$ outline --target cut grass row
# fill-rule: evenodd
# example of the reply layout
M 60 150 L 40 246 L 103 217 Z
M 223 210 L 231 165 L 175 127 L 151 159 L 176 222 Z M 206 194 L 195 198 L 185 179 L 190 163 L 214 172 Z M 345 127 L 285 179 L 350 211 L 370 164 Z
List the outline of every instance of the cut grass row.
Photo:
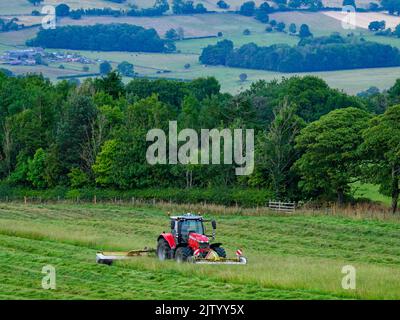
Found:
M 322 216 L 218 216 L 218 231 L 217 240 L 223 242 L 231 255 L 239 247 L 243 249 L 249 259 L 248 266 L 218 266 L 178 265 L 173 262 L 162 263 L 153 258 L 141 258 L 125 263 L 118 263 L 110 268 L 93 263 L 96 250 L 123 250 L 136 249 L 155 245 L 157 235 L 168 227 L 168 217 L 158 208 L 135 208 L 127 206 L 93 205 L 38 205 L 0 204 L 0 286 L 2 295 L 11 298 L 75 298 L 168 299 L 172 298 L 185 299 L 257 299 L 376 298 L 400 298 L 400 241 L 398 237 L 400 226 L 398 222 L 367 220 Z M 56 267 L 58 276 L 58 288 L 53 293 L 40 289 L 41 269 L 46 263 Z M 341 268 L 349 263 L 357 268 L 357 291 L 348 291 L 341 289 Z

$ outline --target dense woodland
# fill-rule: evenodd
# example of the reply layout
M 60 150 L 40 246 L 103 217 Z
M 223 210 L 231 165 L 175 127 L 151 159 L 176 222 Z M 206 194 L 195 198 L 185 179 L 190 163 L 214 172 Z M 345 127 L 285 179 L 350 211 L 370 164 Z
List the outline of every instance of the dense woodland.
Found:
M 28 41 L 26 45 L 33 46 L 38 46 L 46 48 L 59 48 L 79 50 L 117 51 L 142 52 L 163 52 L 174 51 L 175 47 L 173 43 L 168 41 L 162 40 L 154 29 L 146 29 L 142 27 L 128 24 L 98 24 L 91 26 L 69 26 L 59 27 L 55 29 L 41 29 L 37 34 L 35 38 Z
M 269 82 L 260 81 L 236 96 L 220 92 L 220 84 L 212 77 L 187 82 L 135 79 L 124 86 L 118 73 L 112 72 L 102 78 L 85 80 L 80 86 L 65 81 L 55 84 L 39 76 L 11 77 L 0 73 L 0 177 L 5 185 L 42 190 L 62 186 L 73 189 L 88 188 L 123 190 L 154 188 L 160 189 L 174 187 L 189 190 L 199 189 L 254 188 L 268 191 L 273 198 L 298 200 L 333 200 L 342 203 L 349 199 L 350 182 L 369 181 L 380 185 L 383 193 L 393 196 L 395 208 L 399 192 L 400 160 L 400 80 L 387 92 L 368 91 L 358 98 L 330 88 L 322 79 L 309 76 L 302 78 L 296 77 Z M 177 120 L 179 129 L 254 128 L 256 133 L 256 164 L 254 173 L 249 176 L 235 176 L 234 165 L 149 165 L 146 160 L 146 133 L 153 128 L 168 129 L 168 120 Z
M 224 40 L 204 48 L 199 59 L 201 63 L 211 65 L 222 65 L 232 67 L 267 70 L 285 72 L 328 71 L 346 69 L 366 68 L 400 66 L 400 51 L 396 48 L 388 45 L 367 41 L 352 36 L 345 38 L 337 34 L 334 34 L 328 37 L 320 37 L 316 38 L 308 37 L 301 39 L 297 46 L 292 47 L 288 45 L 273 45 L 266 47 L 261 47 L 253 43 L 246 44 L 236 49 L 232 41 L 228 40 Z

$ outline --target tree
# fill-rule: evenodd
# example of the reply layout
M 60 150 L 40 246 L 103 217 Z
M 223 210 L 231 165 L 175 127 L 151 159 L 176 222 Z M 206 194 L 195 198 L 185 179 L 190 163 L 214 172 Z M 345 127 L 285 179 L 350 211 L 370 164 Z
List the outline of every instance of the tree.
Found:
M 222 64 L 220 65 L 225 65 L 226 63 L 226 59 L 229 53 L 232 52 L 233 48 L 233 42 L 229 40 L 222 40 L 224 41 L 220 41 L 214 46 L 210 45 L 203 49 L 202 53 L 199 59 L 201 63 L 206 64 L 215 65 Z
M 241 73 L 239 76 L 240 81 L 243 82 L 247 80 L 248 76 L 246 73 Z
M 283 32 L 286 26 L 285 23 L 281 22 L 279 22 L 276 26 L 276 30 L 280 32 Z
M 27 177 L 28 181 L 30 181 L 34 187 L 39 188 L 45 188 L 47 185 L 45 177 L 45 167 L 46 155 L 45 151 L 41 148 L 36 151 L 36 152 L 32 160 L 28 160 L 28 168 Z
M 296 34 L 297 30 L 296 24 L 292 23 L 291 23 L 289 27 L 289 32 L 292 34 Z
M 263 23 L 268 23 L 269 21 L 269 17 L 267 13 L 260 10 L 257 10 L 255 17 L 255 19 L 256 19 Z
M 296 9 L 301 7 L 303 3 L 303 1 L 301 0 L 289 0 L 288 5 L 288 7 Z
M 99 69 L 100 73 L 103 74 L 107 74 L 111 72 L 112 68 L 111 64 L 107 61 L 104 61 L 100 64 Z
M 70 179 L 70 184 L 72 188 L 81 188 L 89 184 L 90 181 L 89 178 L 85 172 L 78 168 L 72 168 L 70 174 L 69 172 L 68 176 Z
M 117 140 L 108 140 L 103 144 L 101 151 L 98 156 L 95 163 L 92 168 L 94 173 L 96 177 L 96 183 L 101 186 L 105 186 L 109 187 L 114 185 L 114 180 L 113 163 L 116 159 L 116 154 L 117 150 L 118 142 Z
M 179 38 L 179 36 L 176 30 L 172 28 L 168 30 L 165 34 L 165 38 L 171 40 L 178 40 Z
M 247 1 L 242 4 L 239 11 L 239 14 L 246 16 L 253 16 L 255 12 L 255 7 L 256 9 L 255 2 L 253 1 Z
M 355 0 L 343 0 L 343 1 L 342 5 L 345 6 L 351 6 L 355 8 L 356 8 L 356 5 Z
M 313 36 L 311 32 L 310 31 L 309 26 L 307 24 L 303 24 L 300 26 L 299 33 L 300 38 L 304 38 L 311 37 Z
M 330 199 L 336 194 L 337 202 L 339 206 L 343 205 L 345 193 L 349 191 L 349 184 L 358 180 L 360 176 L 360 164 L 362 159 L 359 147 L 363 141 L 361 134 L 367 127 L 370 114 L 362 110 L 350 107 L 350 108 L 335 110 L 315 121 L 302 130 L 296 141 L 296 148 L 303 154 L 296 162 L 296 167 L 300 175 L 301 179 L 299 187 L 311 197 L 321 197 L 326 199 Z
M 399 14 L 400 12 L 400 4 L 398 0 L 382 0 L 381 3 L 382 7 L 387 10 L 391 14 Z
M 92 136 L 92 123 L 96 117 L 97 111 L 94 105 L 92 97 L 76 93 L 70 96 L 63 107 L 63 117 L 58 125 L 56 139 L 55 143 L 57 147 L 58 161 L 62 176 L 65 178 L 72 168 L 79 168 L 83 169 L 85 164 L 82 158 L 82 150 L 88 138 Z M 84 88 L 79 89 L 84 91 Z
M 392 200 L 391 208 L 394 214 L 397 210 L 400 191 L 399 187 L 400 175 L 400 104 L 389 108 L 383 115 L 380 115 L 371 120 L 370 125 L 363 134 L 364 142 L 362 146 L 362 150 L 365 156 L 366 162 L 365 171 L 367 181 L 380 185 L 380 192 L 391 196 Z
M 370 23 L 369 24 L 368 29 L 372 31 L 377 31 L 384 30 L 386 27 L 386 23 L 383 19 L 382 21 L 373 21 Z
M 133 77 L 135 75 L 134 68 L 133 64 L 130 63 L 126 61 L 124 61 L 120 63 L 117 68 L 121 75 L 129 77 Z
M 28 2 L 34 5 L 35 6 L 41 5 L 39 4 L 41 3 L 45 0 L 28 0 Z
M 400 38 L 400 24 L 398 25 L 397 25 L 395 29 L 394 34 L 395 35 L 399 38 Z
M 65 17 L 69 16 L 70 12 L 70 7 L 68 5 L 64 4 L 60 4 L 56 6 L 56 16 L 59 17 Z
M 299 158 L 299 152 L 295 147 L 295 139 L 305 125 L 304 121 L 296 115 L 296 106 L 285 100 L 274 113 L 274 119 L 270 126 L 269 130 L 264 133 L 261 137 L 258 146 L 258 153 L 260 156 L 260 164 L 268 173 L 276 198 L 284 200 L 288 195 L 288 190 L 293 182 L 293 173 L 291 169 L 294 163 Z
M 117 99 L 122 96 L 125 92 L 125 88 L 122 79 L 121 75 L 116 71 L 112 71 L 100 78 L 97 78 L 94 83 L 96 89 L 105 93 L 111 96 L 115 99 Z
M 221 9 L 229 9 L 230 6 L 224 1 L 223 0 L 219 0 L 217 3 L 218 7 Z
M 242 34 L 247 36 L 251 34 L 251 31 L 248 29 L 246 29 L 242 32 L 244 33 Z

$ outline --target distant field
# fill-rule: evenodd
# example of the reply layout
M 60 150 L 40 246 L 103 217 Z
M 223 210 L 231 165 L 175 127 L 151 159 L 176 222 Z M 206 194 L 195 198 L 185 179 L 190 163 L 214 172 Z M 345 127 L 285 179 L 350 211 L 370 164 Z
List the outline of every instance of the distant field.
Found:
M 0 299 L 171 299 L 231 299 L 400 299 L 400 241 L 398 237 L 400 226 L 398 221 L 383 221 L 307 215 L 281 216 L 276 215 L 260 216 L 221 215 L 206 216 L 218 220 L 217 240 L 223 243 L 231 257 L 239 246 L 249 259 L 249 265 L 242 266 L 177 265 L 174 261 L 160 262 L 155 258 L 138 258 L 126 263 L 117 263 L 111 267 L 95 264 L 95 253 L 100 250 L 126 250 L 155 247 L 157 235 L 168 227 L 168 218 L 163 211 L 157 208 L 137 208 L 129 206 L 95 205 L 30 205 L 1 203 L 0 208 Z M 42 269 L 46 264 L 56 267 L 57 290 L 45 290 L 41 289 Z M 356 290 L 343 290 L 341 284 L 343 275 L 341 271 L 346 264 L 356 267 Z
M 375 21 L 382 21 L 382 20 L 386 22 L 386 28 L 390 28 L 394 29 L 398 25 L 400 24 L 400 16 L 395 16 L 380 12 L 367 12 L 363 13 L 357 12 L 355 16 L 355 23 L 357 27 L 361 28 L 368 29 L 370 22 Z M 333 11 L 324 11 L 323 14 L 337 20 L 340 24 L 345 14 L 341 12 Z
M 153 5 L 155 1 L 153 0 L 128 0 L 124 3 L 120 4 L 102 0 L 63 0 L 62 2 L 59 0 L 44 0 L 42 5 L 55 5 L 61 3 L 67 3 L 72 9 L 83 8 L 101 8 L 108 7 L 116 9 L 120 8 L 125 9 L 129 8 L 130 3 L 139 7 L 149 7 Z M 4 15 L 21 14 L 28 14 L 35 9 L 33 5 L 29 4 L 26 0 L 14 0 L 10 1 L 0 1 L 0 13 Z M 215 11 L 222 11 L 217 5 L 218 0 L 195 0 L 194 3 L 202 3 L 208 10 Z M 229 11 L 237 11 L 246 0 L 225 0 L 230 6 Z M 323 5 L 330 7 L 342 7 L 342 0 L 323 0 Z M 370 2 L 377 2 L 373 0 L 356 0 L 356 5 L 359 7 L 368 8 Z M 258 6 L 265 1 L 263 0 L 253 0 Z M 172 0 L 168 1 L 172 4 Z M 270 5 L 274 5 L 271 1 Z
M 353 193 L 355 198 L 365 198 L 369 199 L 373 201 L 380 202 L 384 204 L 389 206 L 391 203 L 391 198 L 387 196 L 382 195 L 379 191 L 379 186 L 371 184 L 367 184 L 355 183 L 352 186 Z
M 337 16 L 341 16 L 341 12 L 326 11 L 328 12 L 285 12 L 275 13 L 270 15 L 270 19 L 274 19 L 278 21 L 283 21 L 288 27 L 290 23 L 295 23 L 298 29 L 301 24 L 308 24 L 312 33 L 316 36 L 328 35 L 333 32 L 337 32 L 347 34 L 352 31 L 355 32 L 359 31 L 363 31 L 362 29 L 354 30 L 347 30 L 343 28 L 341 23 L 341 19 L 337 20 Z M 334 17 L 330 16 L 331 13 L 336 15 Z
M 59 25 L 91 25 L 99 23 L 128 23 L 142 26 L 146 28 L 155 28 L 162 37 L 168 29 L 182 27 L 184 30 L 185 37 L 206 36 L 212 35 L 216 36 L 218 32 L 223 32 L 226 36 L 241 35 L 246 28 L 256 32 L 261 32 L 265 33 L 265 25 L 252 18 L 230 13 L 224 14 L 208 14 L 186 15 L 179 16 L 147 17 L 123 17 L 119 18 L 109 17 L 86 17 L 80 20 L 68 19 L 62 19 Z
M 235 93 L 249 87 L 251 83 L 260 79 L 269 81 L 295 75 L 257 70 L 238 69 L 212 66 L 205 67 L 199 64 L 198 57 L 204 47 L 224 39 L 231 39 L 237 47 L 250 42 L 265 46 L 278 43 L 296 44 L 300 38 L 283 33 L 265 33 L 265 25 L 251 18 L 229 13 L 215 14 L 148 18 L 123 18 L 119 19 L 108 17 L 86 18 L 79 21 L 68 19 L 61 20 L 61 24 L 84 24 L 126 22 L 156 28 L 161 34 L 171 27 L 183 27 L 186 36 L 216 35 L 220 30 L 224 34 L 223 38 L 194 39 L 175 42 L 180 54 L 152 54 L 117 52 L 96 52 L 80 51 L 81 54 L 93 59 L 109 60 L 115 68 L 121 61 L 128 61 L 134 64 L 136 71 L 140 76 L 163 77 L 182 79 L 191 79 L 202 76 L 215 76 L 221 83 L 223 91 Z M 396 79 L 400 78 L 400 68 L 382 68 L 380 69 L 365 69 L 328 72 L 306 73 L 316 75 L 327 81 L 329 85 L 349 93 L 354 94 L 373 86 L 386 89 L 392 86 Z M 322 13 L 311 13 L 289 12 L 273 14 L 271 18 L 284 22 L 288 25 L 293 22 L 298 26 L 302 23 L 308 23 L 314 35 L 326 35 L 334 31 L 346 34 L 348 30 L 341 29 L 341 22 Z M 41 72 L 46 76 L 54 80 L 60 75 L 83 74 L 81 65 L 64 63 L 65 70 L 58 69 L 58 63 L 47 67 L 6 67 L 18 74 L 29 72 Z M 0 52 L 18 47 L 24 48 L 26 40 L 34 37 L 39 28 L 32 28 L 16 32 L 0 33 Z M 368 40 L 391 44 L 400 48 L 400 38 L 376 36 L 364 29 L 355 30 L 363 35 Z M 247 73 L 249 79 L 245 82 L 239 82 L 240 73 Z M 98 72 L 98 65 L 91 65 L 89 73 Z M 251 35 L 245 37 L 242 32 L 246 28 L 251 29 Z M 188 63 L 192 66 L 189 70 L 183 67 Z M 169 73 L 160 73 L 159 70 L 169 70 Z M 124 81 L 131 80 L 127 77 Z
M 8 1 L 2 0 L 0 3 L 0 12 L 2 15 L 25 14 L 30 14 L 34 9 L 40 9 L 46 5 L 56 5 L 61 3 L 65 3 L 69 5 L 72 9 L 83 8 L 100 8 L 109 7 L 117 9 L 118 8 L 128 8 L 127 4 L 131 2 L 139 3 L 142 5 L 144 5 L 150 1 L 144 0 L 129 0 L 124 4 L 120 4 L 108 1 L 100 0 L 62 0 L 64 1 L 56 0 L 44 0 L 41 5 L 36 7 L 31 4 L 26 0 L 16 0 Z

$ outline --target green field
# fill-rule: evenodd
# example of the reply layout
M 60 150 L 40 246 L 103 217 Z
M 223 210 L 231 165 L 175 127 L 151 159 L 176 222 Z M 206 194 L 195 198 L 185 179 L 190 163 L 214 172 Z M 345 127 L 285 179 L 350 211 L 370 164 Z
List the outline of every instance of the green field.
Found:
M 353 184 L 352 185 L 352 190 L 355 198 L 361 198 L 368 199 L 372 201 L 379 202 L 385 205 L 390 206 L 391 204 L 391 198 L 387 196 L 383 195 L 379 192 L 379 187 L 380 186 L 367 183 L 362 184 L 358 182 Z
M 175 42 L 179 53 L 173 54 L 155 54 L 120 52 L 100 52 L 78 51 L 83 55 L 91 58 L 111 61 L 114 68 L 122 61 L 127 61 L 134 64 L 136 72 L 142 77 L 163 77 L 187 80 L 205 76 L 213 76 L 218 79 L 224 92 L 236 93 L 249 87 L 252 82 L 262 79 L 268 81 L 296 75 L 315 75 L 322 78 L 331 86 L 351 94 L 355 94 L 372 86 L 376 86 L 383 90 L 392 86 L 396 79 L 400 78 L 400 67 L 393 68 L 366 69 L 294 74 L 213 66 L 204 66 L 199 63 L 198 58 L 203 47 L 224 39 L 232 40 L 238 46 L 251 42 L 261 45 L 269 45 L 279 43 L 294 45 L 299 41 L 298 37 L 276 32 L 270 33 L 265 32 L 265 25 L 252 18 L 229 13 L 197 15 L 156 17 L 152 18 L 140 17 L 121 18 L 105 17 L 90 17 L 79 20 L 65 19 L 60 21 L 61 25 L 123 22 L 156 28 L 162 36 L 168 28 L 177 28 L 182 27 L 187 37 L 210 35 L 216 35 L 220 30 L 224 34 L 223 38 L 194 39 Z M 342 28 L 340 21 L 327 16 L 322 13 L 281 12 L 272 14 L 270 18 L 279 21 L 283 21 L 288 25 L 293 22 L 298 26 L 302 23 L 309 24 L 313 33 L 317 36 L 330 34 L 332 32 L 348 33 L 349 31 Z M 18 74 L 33 73 L 42 73 L 53 81 L 57 81 L 58 76 L 85 75 L 82 71 L 82 65 L 63 63 L 65 69 L 59 69 L 59 64 L 52 64 L 48 66 L 22 67 L 2 66 Z M 33 28 L 15 32 L 0 33 L 0 53 L 6 50 L 24 47 L 26 40 L 34 37 L 38 29 Z M 376 36 L 364 29 L 359 29 L 352 32 L 360 34 L 369 40 L 387 43 L 400 48 L 400 39 L 380 36 Z M 98 72 L 98 63 L 90 66 L 89 74 Z M 244 72 L 249 76 L 247 81 L 241 82 L 238 76 Z M 251 30 L 251 35 L 245 37 L 242 31 L 247 28 Z M 100 6 L 102 1 L 92 1 Z M 190 64 L 191 68 L 185 69 L 185 64 Z M 160 73 L 166 69 L 169 73 Z M 125 82 L 131 80 L 126 77 Z
M 218 220 L 217 241 L 222 241 L 231 256 L 236 248 L 242 248 L 250 261 L 246 266 L 177 265 L 174 261 L 162 262 L 150 257 L 117 263 L 111 267 L 95 264 L 95 253 L 99 250 L 126 250 L 154 246 L 159 232 L 168 229 L 168 219 L 161 209 L 147 207 L 137 208 L 126 206 L 96 205 L 30 205 L 2 203 L 0 207 L 0 299 L 211 299 L 400 299 L 400 224 L 398 220 L 386 221 L 310 215 L 285 215 L 252 216 L 228 215 L 212 216 Z M 357 271 L 357 290 L 344 290 L 341 286 L 342 277 L 341 268 L 346 265 L 353 265 Z M 56 267 L 57 289 L 48 291 L 41 288 L 42 268 L 45 264 Z
M 103 0 L 63 0 L 62 3 L 67 3 L 72 9 L 81 8 L 99 8 L 110 7 L 116 9 L 120 8 L 123 9 L 127 9 L 130 3 L 136 5 L 140 8 L 153 6 L 154 0 L 127 0 L 125 3 L 121 4 Z M 15 0 L 11 1 L 0 1 L 0 13 L 10 15 L 15 14 L 25 14 L 29 13 L 35 8 L 25 0 Z M 216 4 L 217 4 L 218 0 L 195 0 L 194 3 L 201 3 L 208 9 L 214 11 L 221 11 Z M 244 0 L 225 0 L 230 6 L 230 10 L 234 11 L 239 9 Z M 342 1 L 338 0 L 323 0 L 324 5 L 330 7 L 342 7 Z M 377 2 L 370 0 L 356 0 L 357 7 L 368 7 L 370 2 Z M 61 2 L 58 0 L 44 0 L 42 5 L 56 5 Z M 255 0 L 254 2 L 259 6 L 265 0 Z M 172 4 L 172 0 L 168 1 Z

